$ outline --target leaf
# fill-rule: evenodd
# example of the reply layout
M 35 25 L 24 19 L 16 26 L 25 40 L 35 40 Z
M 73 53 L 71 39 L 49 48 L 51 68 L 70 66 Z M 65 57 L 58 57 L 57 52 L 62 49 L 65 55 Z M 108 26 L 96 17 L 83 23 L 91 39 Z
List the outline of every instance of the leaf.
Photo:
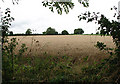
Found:
M 85 61 L 89 60 L 88 59 L 88 56 L 87 55 L 86 57 L 82 59 Z
M 92 18 L 88 19 L 87 23 L 88 22 L 92 22 Z
M 8 17 L 10 17 L 10 14 L 8 14 Z

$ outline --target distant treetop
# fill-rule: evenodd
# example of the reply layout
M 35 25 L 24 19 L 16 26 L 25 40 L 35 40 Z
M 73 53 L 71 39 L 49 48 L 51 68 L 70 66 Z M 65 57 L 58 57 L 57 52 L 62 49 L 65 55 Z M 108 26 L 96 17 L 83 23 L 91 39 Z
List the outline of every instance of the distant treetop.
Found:
M 67 30 L 63 30 L 61 34 L 64 35 L 68 35 L 69 34 Z
M 27 35 L 28 35 L 32 34 L 32 30 L 30 29 L 26 29 L 28 30 L 24 33 Z
M 42 33 L 45 35 L 57 35 L 59 33 L 53 28 L 49 27 L 45 32 Z
M 84 32 L 85 31 L 81 28 L 76 29 L 74 30 L 74 34 L 83 34 Z

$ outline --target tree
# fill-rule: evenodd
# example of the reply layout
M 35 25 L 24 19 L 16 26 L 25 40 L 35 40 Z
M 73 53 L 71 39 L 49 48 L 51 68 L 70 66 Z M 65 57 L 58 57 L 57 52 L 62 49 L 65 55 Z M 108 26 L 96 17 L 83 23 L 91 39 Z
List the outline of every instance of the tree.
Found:
M 84 33 L 83 29 L 79 28 L 74 30 L 74 34 L 83 34 Z
M 10 35 L 12 36 L 13 35 L 13 31 L 10 31 L 9 34 Z
M 45 31 L 47 32 L 43 32 L 43 34 L 50 35 L 57 35 L 58 33 L 56 30 L 50 27 Z
M 64 30 L 62 31 L 62 35 L 68 35 L 69 34 L 68 31 Z
M 27 35 L 28 35 L 32 34 L 31 29 L 26 29 L 28 30 L 24 33 Z

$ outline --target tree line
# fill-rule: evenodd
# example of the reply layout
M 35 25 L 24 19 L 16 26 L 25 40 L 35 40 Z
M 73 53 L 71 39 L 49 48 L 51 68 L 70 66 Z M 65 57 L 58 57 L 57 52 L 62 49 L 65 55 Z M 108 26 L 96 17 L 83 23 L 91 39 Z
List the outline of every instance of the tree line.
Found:
M 43 32 L 43 35 L 58 35 L 58 32 L 53 28 L 49 27 L 46 31 Z M 81 28 L 76 29 L 74 30 L 74 34 L 83 34 L 84 32 L 85 31 Z M 69 35 L 69 32 L 66 30 L 64 30 L 60 33 L 63 35 Z
M 46 31 L 42 32 L 43 33 L 39 35 L 69 35 L 69 32 L 66 30 L 64 30 L 60 33 L 57 32 L 54 28 L 50 27 L 48 27 Z M 74 34 L 83 34 L 84 32 L 85 31 L 81 28 L 76 28 L 78 29 L 74 29 Z M 31 29 L 29 28 L 28 28 L 25 33 L 25 34 L 15 34 L 17 35 L 32 35 L 33 34 Z M 14 35 L 16 35 L 12 33 L 14 32 L 12 31 L 11 31 L 7 34 L 11 36 Z

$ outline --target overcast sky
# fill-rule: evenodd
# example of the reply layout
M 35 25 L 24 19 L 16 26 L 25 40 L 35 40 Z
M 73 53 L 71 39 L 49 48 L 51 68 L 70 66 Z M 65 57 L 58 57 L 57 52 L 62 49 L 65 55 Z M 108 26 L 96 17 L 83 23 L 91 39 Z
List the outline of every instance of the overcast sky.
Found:
M 20 0 L 19 4 L 18 5 L 14 5 L 10 2 L 13 0 L 4 0 L 4 3 L 0 0 L 0 6 L 2 9 L 3 12 L 6 8 L 10 8 L 12 13 L 11 14 L 15 19 L 16 20 L 12 23 L 12 27 L 9 30 L 13 31 L 15 33 L 25 33 L 25 31 L 29 28 L 36 31 L 32 32 L 35 33 L 41 33 L 43 32 L 49 27 L 55 28 L 60 34 L 62 30 L 66 30 L 70 33 L 73 33 L 75 28 L 82 28 L 85 32 L 85 34 L 88 34 L 95 33 L 98 26 L 93 23 L 86 23 L 86 21 L 79 21 L 78 16 L 79 15 L 82 13 L 84 13 L 86 11 L 91 11 L 100 12 L 106 16 L 111 19 L 113 19 L 114 12 L 109 9 L 114 6 L 118 7 L 118 1 L 120 0 L 91 0 L 89 1 L 90 5 L 89 8 L 84 8 L 80 3 L 79 5 L 78 0 L 71 0 L 75 3 L 75 7 L 67 14 L 63 13 L 62 15 L 57 14 L 56 12 L 54 13 L 52 13 L 49 9 L 42 6 L 42 0 Z

